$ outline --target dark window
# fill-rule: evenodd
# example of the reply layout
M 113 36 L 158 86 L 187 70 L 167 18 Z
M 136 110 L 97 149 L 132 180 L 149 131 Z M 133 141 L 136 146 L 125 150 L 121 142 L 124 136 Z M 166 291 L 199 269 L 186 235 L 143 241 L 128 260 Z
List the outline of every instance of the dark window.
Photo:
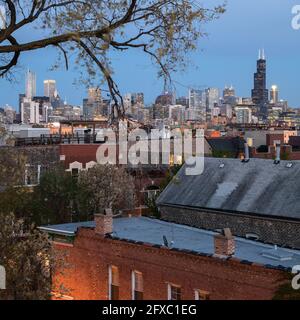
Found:
M 110 299 L 113 300 L 119 300 L 119 272 L 118 267 L 114 266 L 111 266 L 110 269 Z
M 133 273 L 133 300 L 143 300 L 143 275 L 141 272 L 135 271 Z
M 179 286 L 170 285 L 170 300 L 181 300 L 181 296 L 182 292 L 181 291 L 181 287 Z

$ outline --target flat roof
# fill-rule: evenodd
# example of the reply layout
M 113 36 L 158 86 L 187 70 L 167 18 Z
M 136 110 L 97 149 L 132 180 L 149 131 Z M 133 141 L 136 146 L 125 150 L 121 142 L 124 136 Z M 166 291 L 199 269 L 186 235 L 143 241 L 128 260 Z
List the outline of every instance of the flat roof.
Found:
M 143 217 L 135 217 L 133 218 L 116 218 L 113 222 L 113 231 L 112 238 L 147 243 L 154 245 L 164 246 L 164 242 L 163 237 L 165 236 L 171 248 L 176 249 L 193 251 L 193 253 L 200 253 L 214 255 L 214 237 L 217 233 L 205 230 L 149 218 Z M 235 237 L 236 243 L 236 251 L 234 257 L 240 260 L 274 267 L 279 266 L 286 268 L 291 268 L 300 264 L 300 251 L 270 245 L 237 237 Z M 69 236 L 74 236 L 79 228 L 83 227 L 91 228 L 95 228 L 95 221 L 85 222 L 73 223 L 40 227 L 41 230 L 54 234 Z

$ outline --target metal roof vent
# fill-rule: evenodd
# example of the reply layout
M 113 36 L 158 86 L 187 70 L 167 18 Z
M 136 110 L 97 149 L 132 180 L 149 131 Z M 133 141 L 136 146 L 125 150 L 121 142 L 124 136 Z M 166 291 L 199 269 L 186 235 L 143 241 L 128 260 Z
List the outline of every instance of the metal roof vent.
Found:
M 288 168 L 292 168 L 293 167 L 293 163 L 289 163 L 285 166 Z
M 222 162 L 219 167 L 220 168 L 224 168 L 225 166 L 224 162 L 223 164 Z
M 275 245 L 276 246 L 272 249 L 267 250 L 262 252 L 262 256 L 273 260 L 282 261 L 288 261 L 293 259 L 293 254 L 288 251 L 280 249 Z

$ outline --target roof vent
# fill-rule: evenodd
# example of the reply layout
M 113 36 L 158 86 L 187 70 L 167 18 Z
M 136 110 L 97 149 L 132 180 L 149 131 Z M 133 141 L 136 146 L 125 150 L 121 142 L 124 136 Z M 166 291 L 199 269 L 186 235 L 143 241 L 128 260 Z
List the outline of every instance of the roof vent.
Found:
M 280 157 L 281 149 L 280 144 L 276 144 L 276 157 L 274 163 L 276 165 L 280 164 L 281 159 Z
M 224 162 L 223 164 L 222 162 L 219 167 L 220 168 L 224 168 L 225 166 Z
M 280 249 L 276 246 L 272 249 L 271 249 L 261 252 L 262 256 L 273 260 L 280 261 L 288 261 L 293 259 L 293 254 L 288 251 Z
M 246 239 L 250 240 L 257 241 L 259 240 L 259 236 L 257 234 L 251 233 L 247 233 L 246 235 Z
M 293 167 L 293 163 L 289 163 L 285 166 L 288 168 L 292 168 Z

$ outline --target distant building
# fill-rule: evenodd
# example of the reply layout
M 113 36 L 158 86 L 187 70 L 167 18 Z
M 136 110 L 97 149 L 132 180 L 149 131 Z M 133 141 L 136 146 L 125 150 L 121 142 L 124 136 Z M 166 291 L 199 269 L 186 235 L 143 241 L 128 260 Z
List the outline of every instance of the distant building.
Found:
M 264 117 L 266 117 L 267 113 L 268 94 L 268 90 L 266 86 L 266 60 L 264 50 L 260 50 L 259 53 L 259 57 L 257 63 L 257 71 L 254 75 L 254 88 L 252 91 L 252 99 L 253 103 L 260 107 L 260 114 Z
M 88 91 L 88 98 L 83 100 L 83 116 L 85 120 L 92 120 L 98 117 L 104 116 L 103 101 L 101 93 L 101 89 L 97 88 L 90 88 Z
M 205 121 L 206 119 L 206 96 L 205 91 L 201 90 L 194 89 L 190 89 L 189 92 L 189 109 L 188 111 L 189 115 L 188 119 L 191 120 L 200 120 Z
M 156 98 L 155 104 L 165 106 L 175 104 L 176 99 L 175 98 L 173 93 L 169 92 L 166 92 Z
M 209 88 L 205 90 L 206 98 L 206 110 L 207 112 L 211 112 L 211 111 L 214 107 L 214 106 L 219 104 L 219 100 L 220 96 L 219 89 L 217 88 Z
M 279 100 L 279 93 L 278 86 L 274 85 L 272 85 L 270 92 L 270 103 L 275 104 L 277 104 Z
M 45 80 L 44 83 L 44 96 L 49 98 L 51 102 L 54 100 L 57 95 L 56 82 L 55 80 Z
M 24 124 L 39 124 L 40 122 L 40 117 L 39 108 L 40 106 L 38 102 L 34 101 L 30 98 L 26 98 L 26 96 L 21 103 L 21 122 Z
M 28 70 L 26 74 L 25 89 L 25 94 L 26 98 L 31 99 L 35 96 L 36 96 L 36 74 L 33 72 L 29 70 Z
M 235 109 L 236 116 L 236 120 L 238 124 L 247 124 L 252 122 L 252 111 L 250 107 L 242 106 L 237 106 Z

